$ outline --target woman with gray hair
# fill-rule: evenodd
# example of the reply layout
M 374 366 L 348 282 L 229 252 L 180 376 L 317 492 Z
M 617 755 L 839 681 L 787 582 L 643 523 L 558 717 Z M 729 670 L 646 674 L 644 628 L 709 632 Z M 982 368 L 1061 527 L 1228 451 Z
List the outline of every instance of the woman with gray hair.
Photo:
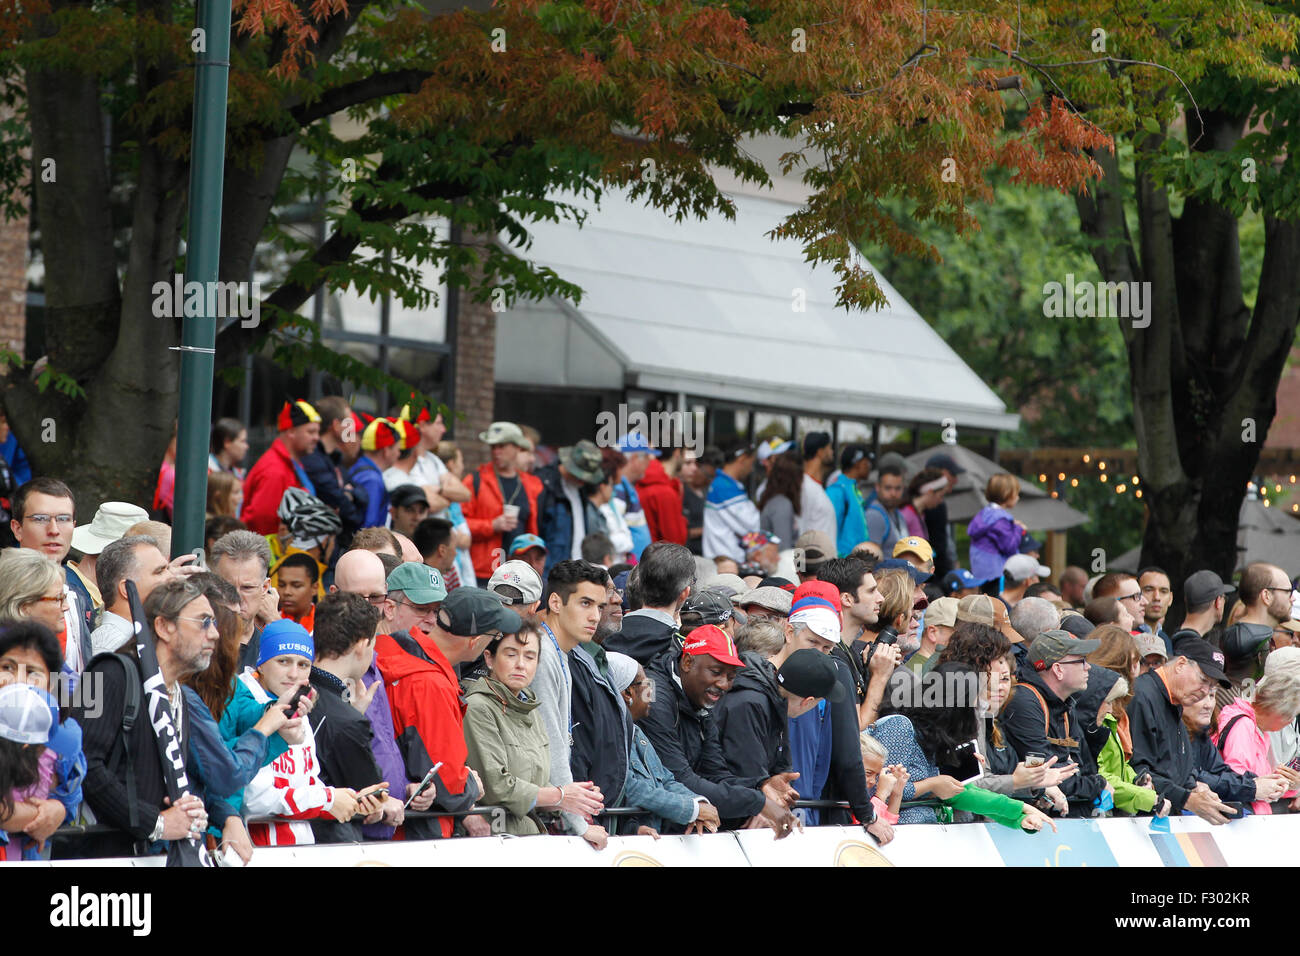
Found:
M 785 643 L 784 626 L 768 619 L 755 617 L 750 619 L 736 633 L 736 645 L 739 652 L 750 651 L 766 659 L 781 651 Z
M 1252 700 L 1239 696 L 1221 710 L 1213 739 L 1229 768 L 1239 773 L 1254 773 L 1262 783 L 1266 778 L 1277 781 L 1276 785 L 1261 789 L 1257 784 L 1257 799 L 1251 804 L 1255 814 L 1272 814 L 1270 802 L 1280 798 L 1293 799 L 1297 794 L 1290 774 L 1280 775 L 1271 758 L 1268 734 L 1278 731 L 1292 722 L 1300 711 L 1300 673 L 1288 668 L 1276 671 L 1262 679 Z
M 35 621 L 44 625 L 57 635 L 65 630 L 64 612 L 68 605 L 63 573 L 56 564 L 37 551 L 16 548 L 0 551 L 0 622 Z

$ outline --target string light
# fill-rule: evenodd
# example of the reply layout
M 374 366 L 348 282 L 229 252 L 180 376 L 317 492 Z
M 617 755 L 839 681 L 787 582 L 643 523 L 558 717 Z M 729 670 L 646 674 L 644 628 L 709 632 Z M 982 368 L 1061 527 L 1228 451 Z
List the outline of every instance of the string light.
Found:
M 1044 483 L 1048 480 L 1046 474 L 1039 473 L 1038 479 L 1040 483 Z
M 1106 471 L 1106 464 L 1103 460 L 1098 463 L 1098 467 L 1100 471 Z
M 1266 499 L 1264 499 L 1263 503 L 1265 508 L 1270 507 L 1270 502 Z
M 1064 473 L 1063 472 L 1058 474 L 1058 480 L 1060 481 L 1064 481 L 1066 477 Z
M 1108 476 L 1103 473 L 1099 477 L 1100 481 L 1103 483 L 1107 482 L 1108 478 Z
M 1139 485 L 1139 477 L 1135 475 L 1132 478 L 1132 483 L 1135 487 Z
M 1291 476 L 1290 474 L 1290 483 L 1295 485 L 1296 481 L 1296 475 L 1292 474 Z
M 1282 491 L 1282 487 L 1280 483 L 1276 484 L 1275 485 L 1275 492 L 1277 493 L 1281 493 Z
M 1051 497 L 1053 498 L 1057 498 L 1058 496 L 1058 492 L 1056 491 L 1052 491 L 1051 493 Z
M 1072 478 L 1070 482 L 1071 487 L 1078 487 L 1079 482 L 1077 478 Z
M 1143 495 L 1142 489 L 1135 490 L 1135 498 L 1141 499 Z
M 1116 486 L 1115 490 L 1117 494 L 1123 494 L 1126 490 L 1126 485 L 1122 483 Z
M 1083 462 L 1086 464 L 1090 463 L 1091 459 L 1090 455 L 1085 453 L 1082 458 Z

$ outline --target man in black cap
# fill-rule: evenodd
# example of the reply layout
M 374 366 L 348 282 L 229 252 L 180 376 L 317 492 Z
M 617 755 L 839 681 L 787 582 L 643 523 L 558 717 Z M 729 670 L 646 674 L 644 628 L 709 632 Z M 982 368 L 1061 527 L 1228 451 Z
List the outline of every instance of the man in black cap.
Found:
M 1213 571 L 1203 570 L 1193 573 L 1184 581 L 1183 596 L 1186 611 L 1181 628 L 1170 637 L 1168 652 L 1173 653 L 1172 645 L 1185 637 L 1197 637 L 1206 638 L 1222 621 L 1226 605 L 1226 597 L 1237 590 L 1235 586 L 1226 583 Z
M 420 486 L 413 484 L 403 484 L 389 492 L 390 517 L 392 530 L 410 537 L 414 535 L 417 525 L 429 514 L 430 506 L 426 493 Z
M 1176 641 L 1174 656 L 1164 664 L 1140 675 L 1135 681 L 1132 699 L 1127 706 L 1132 742 L 1131 766 L 1138 780 L 1147 774 L 1159 796 L 1170 800 L 1174 815 L 1189 810 L 1213 824 L 1225 823 L 1236 811 L 1225 805 L 1207 784 L 1196 781 L 1194 749 L 1182 717 L 1183 707 L 1200 701 L 1218 686 L 1230 686 L 1223 668 L 1224 654 L 1201 638 L 1189 636 Z
M 1261 562 L 1248 565 L 1243 571 L 1240 581 L 1240 597 L 1246 611 L 1236 623 L 1224 630 L 1219 641 L 1226 659 L 1225 670 L 1233 691 L 1219 693 L 1220 704 L 1226 705 L 1248 679 L 1257 680 L 1263 676 L 1263 662 L 1269 650 L 1274 628 L 1291 618 L 1293 588 L 1287 574 L 1277 566 Z
M 791 774 L 790 781 L 798 790 L 797 774 L 792 773 L 789 734 L 789 722 L 805 714 L 824 699 L 833 703 L 845 700 L 846 694 L 838 679 L 834 663 L 828 655 L 809 648 L 800 648 L 790 653 L 777 665 L 752 652 L 743 652 L 742 657 L 747 666 L 739 671 L 729 692 L 722 697 L 715 709 L 718 734 L 728 768 L 738 777 L 768 778 L 778 774 Z
M 949 522 L 946 500 L 942 498 L 937 506 L 925 510 L 923 516 L 926 526 L 928 539 L 934 548 L 934 573 L 940 579 L 957 566 L 957 553 L 955 539 Z M 947 492 L 951 494 L 958 476 L 966 472 L 950 454 L 940 452 L 930 456 L 924 467 L 941 469 L 947 481 Z
M 1095 766 L 1082 725 L 1074 713 L 1073 696 L 1087 688 L 1090 665 L 1085 656 L 1100 648 L 1099 640 L 1078 640 L 1063 630 L 1056 629 L 1043 632 L 1030 644 L 1024 664 L 1020 668 L 1018 685 L 1005 706 L 1000 721 L 1005 736 L 1018 755 L 1040 754 L 1048 758 L 1055 756 L 1059 767 L 1072 763 L 1082 766 Z M 1059 787 L 1069 801 L 1070 816 L 1090 816 L 1103 792 L 1113 793 L 1113 789 L 1101 775 L 1080 773 L 1060 782 Z
M 728 594 L 713 588 L 705 588 L 692 593 L 681 606 L 679 634 L 686 637 L 696 628 L 706 625 L 715 625 L 734 639 L 735 622 L 733 605 Z

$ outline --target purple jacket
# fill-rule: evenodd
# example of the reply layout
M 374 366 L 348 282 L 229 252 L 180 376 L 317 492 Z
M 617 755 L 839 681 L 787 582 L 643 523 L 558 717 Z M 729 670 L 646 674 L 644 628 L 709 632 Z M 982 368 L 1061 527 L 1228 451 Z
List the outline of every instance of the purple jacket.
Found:
M 999 577 L 1008 558 L 1017 554 L 1024 533 L 1008 510 L 998 505 L 988 504 L 969 522 L 968 531 L 970 539 L 971 572 L 976 579 L 991 580 Z
M 365 715 L 372 724 L 374 736 L 372 748 L 376 763 L 390 788 L 390 795 L 405 802 L 407 777 L 404 761 L 396 742 L 392 715 L 383 680 L 375 660 L 361 680 L 367 688 L 377 681 L 378 687 Z M 391 839 L 396 828 L 381 823 L 362 825 L 362 834 L 369 839 Z

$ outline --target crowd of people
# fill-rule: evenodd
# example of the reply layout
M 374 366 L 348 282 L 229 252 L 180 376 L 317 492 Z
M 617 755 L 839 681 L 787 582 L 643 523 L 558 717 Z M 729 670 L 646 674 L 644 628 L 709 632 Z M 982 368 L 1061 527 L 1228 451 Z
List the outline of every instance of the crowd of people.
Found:
M 72 490 L 52 475 L 29 478 L 9 500 L 15 546 L 0 552 L 0 860 L 160 854 L 176 841 L 204 841 L 222 863 L 248 862 L 255 847 L 462 836 L 570 834 L 601 850 L 610 836 L 769 828 L 779 839 L 808 824 L 853 824 L 888 844 L 899 825 L 986 820 L 1034 833 L 1060 817 L 1190 813 L 1217 825 L 1240 815 L 1300 811 L 1300 624 L 1292 579 L 1272 564 L 1249 564 L 1234 587 L 1207 569 L 1184 580 L 1181 628 L 1165 631 L 1174 589 L 1165 571 L 1051 574 L 1016 510 L 1019 480 L 994 474 L 969 529 L 969 562 L 962 568 L 944 502 L 963 470 L 951 456 L 937 453 L 921 469 L 854 443 L 836 450 L 828 433 L 721 449 L 655 448 L 636 432 L 603 449 L 587 439 L 552 451 L 530 427 L 498 421 L 478 436 L 492 457 L 470 472 L 437 413 L 406 405 L 390 418 L 368 418 L 335 396 L 284 404 L 275 441 L 246 471 L 247 429 L 224 418 L 212 430 L 205 554 L 173 558 L 163 480 L 152 514 L 129 502 L 102 502 L 82 525 Z M 185 792 L 174 800 L 145 694 L 162 686 L 184 761 Z

